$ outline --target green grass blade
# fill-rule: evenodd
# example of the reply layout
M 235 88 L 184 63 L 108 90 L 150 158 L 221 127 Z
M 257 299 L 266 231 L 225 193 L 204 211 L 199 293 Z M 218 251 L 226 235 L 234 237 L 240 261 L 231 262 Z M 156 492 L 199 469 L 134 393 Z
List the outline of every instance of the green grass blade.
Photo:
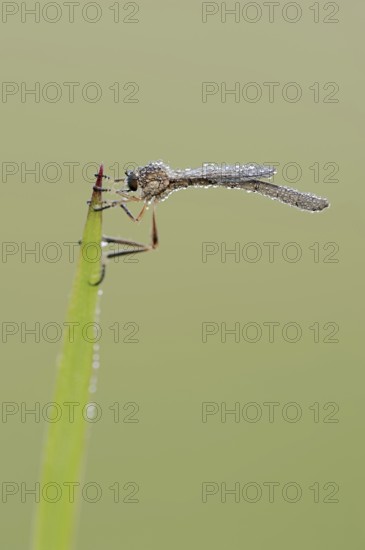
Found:
M 60 406 L 63 413 L 60 420 L 50 425 L 45 446 L 40 487 L 40 501 L 37 507 L 33 550 L 69 550 L 72 546 L 79 503 L 80 486 L 75 488 L 75 501 L 73 501 L 69 482 L 75 482 L 82 484 L 82 472 L 86 449 L 86 435 L 88 423 L 83 417 L 82 410 L 90 400 L 89 388 L 92 372 L 92 365 L 94 349 L 92 325 L 95 321 L 98 287 L 90 285 L 89 282 L 96 282 L 100 275 L 102 213 L 94 211 L 94 206 L 100 204 L 102 193 L 94 190 L 85 225 L 77 268 L 68 310 L 66 330 L 57 378 L 54 401 Z M 72 423 L 68 413 L 73 407 L 64 403 L 77 403 Z M 103 166 L 101 165 L 96 186 L 102 187 Z M 48 501 L 57 495 L 57 488 L 61 498 L 55 502 Z

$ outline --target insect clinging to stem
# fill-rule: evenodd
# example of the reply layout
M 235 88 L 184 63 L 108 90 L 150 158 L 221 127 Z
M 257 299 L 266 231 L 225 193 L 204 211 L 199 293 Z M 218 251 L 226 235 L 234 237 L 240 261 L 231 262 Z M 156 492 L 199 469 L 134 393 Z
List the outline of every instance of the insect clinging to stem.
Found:
M 269 166 L 253 164 L 246 164 L 224 165 L 220 168 L 215 164 L 205 164 L 202 168 L 174 170 L 160 160 L 125 172 L 125 178 L 113 180 L 115 183 L 124 181 L 126 187 L 113 191 L 120 197 L 116 200 L 108 201 L 102 201 L 101 206 L 93 210 L 103 210 L 118 206 L 122 208 L 131 220 L 137 222 L 141 220 L 149 205 L 152 205 L 152 230 L 151 241 L 148 245 L 125 239 L 119 239 L 111 237 L 103 237 L 102 242 L 106 244 L 112 243 L 127 246 L 131 248 L 107 253 L 102 264 L 102 270 L 100 278 L 94 285 L 100 284 L 105 276 L 106 264 L 107 259 L 154 250 L 158 245 L 158 236 L 155 212 L 155 204 L 165 200 L 172 192 L 193 187 L 224 187 L 230 189 L 238 189 L 260 194 L 305 211 L 316 212 L 322 211 L 329 206 L 328 200 L 309 193 L 305 193 L 288 187 L 276 185 L 266 181 L 261 181 L 261 178 L 269 178 L 275 175 L 276 169 Z M 136 217 L 128 210 L 127 203 L 138 202 L 143 203 L 142 209 Z M 94 187 L 94 190 L 109 192 L 114 190 L 108 188 Z M 112 179 L 107 176 L 102 177 Z

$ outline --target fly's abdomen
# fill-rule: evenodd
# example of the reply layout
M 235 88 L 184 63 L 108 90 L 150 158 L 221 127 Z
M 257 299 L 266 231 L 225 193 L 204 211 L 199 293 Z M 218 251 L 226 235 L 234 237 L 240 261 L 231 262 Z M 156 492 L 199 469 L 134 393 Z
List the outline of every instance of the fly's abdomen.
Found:
M 256 192 L 270 198 L 278 200 L 283 203 L 296 207 L 303 210 L 313 211 L 321 211 L 330 205 L 326 198 L 322 198 L 312 194 L 302 192 L 282 186 L 278 186 L 267 182 L 263 182 L 256 180 L 251 180 L 251 181 L 232 187 L 243 189 L 249 192 Z

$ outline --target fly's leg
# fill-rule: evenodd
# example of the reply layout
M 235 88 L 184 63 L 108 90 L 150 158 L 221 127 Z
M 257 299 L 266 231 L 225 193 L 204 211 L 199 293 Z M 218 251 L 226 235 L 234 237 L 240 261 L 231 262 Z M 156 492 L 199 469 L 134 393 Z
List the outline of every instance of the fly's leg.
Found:
M 116 251 L 107 253 L 104 257 L 102 263 L 101 272 L 99 280 L 95 283 L 89 283 L 93 286 L 98 286 L 103 280 L 105 276 L 107 260 L 118 257 L 133 254 L 155 250 L 158 246 L 159 242 L 155 214 L 155 209 L 153 205 L 152 222 L 152 226 L 151 243 L 147 245 L 129 240 L 125 239 L 118 239 L 111 237 L 102 237 L 103 242 L 110 244 L 115 244 L 126 245 L 131 247 L 131 249 L 127 250 Z M 141 211 L 143 216 L 145 208 Z
M 130 197 L 130 198 L 112 201 L 102 201 L 102 206 L 94 208 L 94 211 L 100 211 L 108 209 L 116 206 L 120 206 L 125 212 L 128 216 L 131 219 L 135 222 L 139 222 L 143 216 L 146 211 L 147 207 L 146 202 L 143 206 L 137 217 L 132 214 L 125 204 L 125 202 L 134 201 L 139 203 L 141 199 L 134 197 Z
M 101 206 L 96 207 L 95 206 L 93 210 L 96 211 L 102 211 L 119 205 L 122 206 L 122 201 L 118 200 L 119 201 L 102 201 Z M 91 201 L 88 201 L 88 203 L 89 205 Z
M 105 188 L 99 187 L 96 185 L 93 186 L 93 191 L 102 192 L 110 192 L 113 190 L 110 188 Z M 88 201 L 89 204 L 92 201 Z
M 125 239 L 117 239 L 113 237 L 103 237 L 102 239 L 104 243 L 111 244 L 118 244 L 130 246 L 133 248 L 130 250 L 126 250 L 111 252 L 106 255 L 107 259 L 113 258 L 125 255 L 153 250 L 157 248 L 159 243 L 157 227 L 155 213 L 155 209 L 153 206 L 152 220 L 152 224 L 151 241 L 150 245 L 147 245 L 133 241 Z
M 116 200 L 112 201 L 102 201 L 101 206 L 96 207 L 95 206 L 93 210 L 97 212 L 97 211 L 101 211 L 118 206 L 123 207 L 121 208 L 126 209 L 125 205 L 124 204 L 125 200 Z M 88 201 L 89 205 L 91 201 Z
M 94 191 L 103 192 L 109 192 L 113 190 L 109 188 L 105 188 L 99 187 L 96 185 L 94 185 L 93 188 Z M 112 180 L 112 178 L 111 177 L 104 174 L 100 177 L 102 177 L 102 179 Z M 94 177 L 99 177 L 99 174 L 94 174 Z
M 140 221 L 144 215 L 147 209 L 147 204 L 145 203 L 142 209 L 138 215 L 136 219 L 136 221 Z M 153 208 L 153 215 L 154 213 L 154 206 Z
M 148 205 L 144 204 L 141 210 L 137 216 L 137 217 L 134 216 L 123 202 L 119 202 L 120 206 L 125 212 L 131 220 L 135 222 L 139 222 L 142 218 L 145 212 L 146 212 L 147 206 Z M 105 207 L 108 208 L 109 206 Z

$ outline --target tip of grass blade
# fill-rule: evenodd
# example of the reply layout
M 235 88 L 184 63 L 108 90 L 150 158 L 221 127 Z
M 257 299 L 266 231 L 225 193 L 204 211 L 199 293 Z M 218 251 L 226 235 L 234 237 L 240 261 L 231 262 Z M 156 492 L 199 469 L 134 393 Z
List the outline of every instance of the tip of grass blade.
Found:
M 93 189 L 93 193 L 91 201 L 91 204 L 95 204 L 99 202 L 100 202 L 101 193 L 102 185 L 104 174 L 104 165 L 105 164 L 101 163 L 99 169 L 99 171 L 96 177 L 97 177 L 96 182 L 94 185 Z M 100 190 L 97 189 L 99 188 Z
M 104 167 L 103 163 L 101 163 L 99 169 L 98 175 L 97 176 L 97 180 L 95 186 L 100 188 L 102 187 L 102 183 L 104 172 Z
M 97 233 L 100 237 L 99 241 L 95 241 L 93 237 L 93 230 L 84 241 L 85 243 L 90 242 L 98 245 L 100 258 L 97 263 L 99 267 L 98 277 L 95 283 L 95 278 L 96 274 L 89 273 L 89 277 L 88 282 L 93 286 L 97 286 L 100 281 L 100 270 L 103 267 L 100 265 L 101 251 L 100 242 L 101 244 L 101 233 L 102 213 L 100 209 L 102 202 L 102 194 L 104 171 L 104 164 L 101 162 L 96 181 L 93 187 L 93 191 L 90 203 L 89 204 L 89 212 L 84 234 L 85 235 L 90 227 L 88 222 L 91 222 L 90 226 L 98 227 Z

